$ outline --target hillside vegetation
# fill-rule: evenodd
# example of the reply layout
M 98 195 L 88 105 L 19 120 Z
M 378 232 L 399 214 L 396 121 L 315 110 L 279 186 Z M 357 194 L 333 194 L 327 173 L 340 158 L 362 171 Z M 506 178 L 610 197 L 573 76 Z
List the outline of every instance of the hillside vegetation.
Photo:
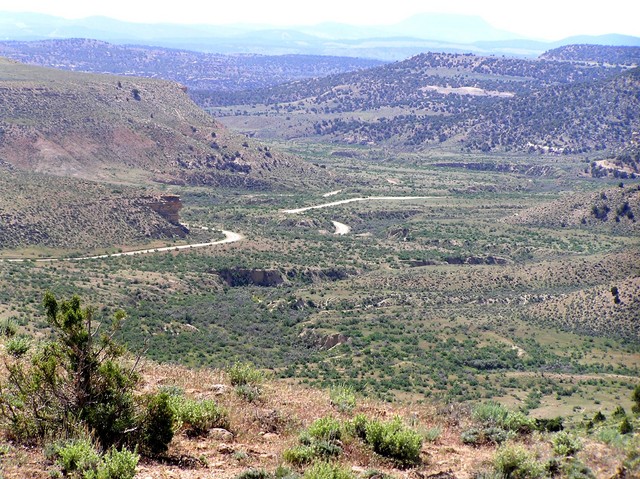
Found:
M 275 180 L 281 184 L 319 181 L 322 176 L 312 167 L 295 158 L 271 151 L 259 144 L 230 132 L 196 106 L 178 84 L 157 80 L 69 72 L 23 65 L 7 60 L 0 60 L 2 67 L 0 82 L 0 158 L 21 169 L 67 176 L 80 176 L 91 179 L 102 178 L 133 180 L 137 177 L 144 177 L 158 182 L 203 185 L 243 186 L 267 190 Z
M 640 190 L 637 186 L 625 187 L 623 183 L 621 187 L 608 189 L 595 193 L 579 193 L 569 194 L 559 200 L 531 208 L 520 212 L 505 221 L 514 224 L 523 224 L 555 228 L 561 227 L 570 228 L 596 228 L 614 232 L 633 234 L 640 233 L 640 223 L 637 218 L 640 213 Z
M 0 244 L 3 250 L 33 247 L 55 249 L 62 251 L 120 247 L 128 245 L 145 243 L 155 240 L 171 240 L 185 237 L 188 231 L 185 227 L 179 224 L 179 211 L 182 205 L 178 201 L 172 206 L 158 193 L 145 192 L 130 187 L 101 184 L 82 180 L 30 173 L 0 166 Z
M 137 477 L 195 478 L 211 474 L 225 478 L 313 478 L 336 477 L 351 479 L 412 476 L 451 479 L 512 476 L 527 479 L 550 477 L 602 477 L 635 477 L 639 469 L 638 452 L 640 401 L 640 384 L 629 394 L 633 408 L 628 412 L 620 405 L 607 417 L 601 411 L 577 424 L 565 424 L 564 418 L 543 419 L 513 410 L 495 401 L 485 401 L 474 406 L 390 405 L 367 399 L 339 382 L 325 392 L 274 381 L 250 363 L 235 363 L 222 370 L 195 370 L 159 365 L 130 356 L 114 339 L 114 333 L 126 318 L 122 311 L 115 312 L 113 320 L 83 304 L 78 296 L 62 301 L 47 291 L 43 303 L 46 317 L 53 333 L 48 339 L 16 335 L 16 324 L 4 320 L 0 337 L 0 436 L 3 440 L 1 471 L 4 477 L 130 479 Z M 100 339 L 90 332 L 101 332 Z
M 448 143 L 450 147 L 476 151 L 509 151 L 569 153 L 589 153 L 625 147 L 639 127 L 638 73 L 635 69 L 625 73 L 625 67 L 542 59 L 534 60 L 428 53 L 403 61 L 363 71 L 298 82 L 266 89 L 220 95 L 193 92 L 194 98 L 233 127 L 265 136 L 296 137 L 319 137 L 334 142 L 383 145 L 412 149 Z M 277 130 L 269 127 L 272 117 L 286 126 Z
M 192 89 L 205 89 L 219 91 L 232 91 L 259 88 L 292 81 L 362 69 L 380 65 L 380 61 L 356 58 L 309 55 L 280 55 L 276 56 L 254 55 L 225 55 L 145 46 L 117 45 L 97 40 L 83 39 L 59 39 L 28 42 L 8 41 L 0 42 L 0 55 L 25 63 L 77 71 L 118 74 L 130 76 L 161 78 L 178 82 Z
M 547 51 L 540 56 L 541 59 L 566 61 L 575 62 L 597 62 L 605 64 L 614 65 L 638 66 L 640 63 L 640 47 L 626 46 L 614 46 L 596 45 L 581 44 L 577 45 L 567 45 Z
M 625 478 L 637 476 L 640 357 L 640 269 L 637 70 L 590 63 L 432 54 L 377 68 L 249 92 L 196 95 L 234 129 L 224 127 L 197 106 L 178 84 L 162 80 L 52 70 L 3 60 L 0 89 L 0 451 L 4 476 L 108 478 L 130 479 L 135 470 L 142 478 L 355 479 Z M 144 249 L 144 254 L 107 254 Z M 234 241 L 214 241 L 222 232 Z

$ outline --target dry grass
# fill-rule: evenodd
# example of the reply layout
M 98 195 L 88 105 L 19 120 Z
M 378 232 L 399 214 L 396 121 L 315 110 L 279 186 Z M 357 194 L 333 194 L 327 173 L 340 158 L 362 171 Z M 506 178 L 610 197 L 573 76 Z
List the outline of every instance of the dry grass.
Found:
M 421 452 L 422 464 L 412 469 L 398 469 L 390 462 L 374 454 L 358 441 L 345 441 L 340 462 L 357 473 L 375 469 L 395 477 L 422 478 L 444 471 L 452 471 L 458 479 L 472 478 L 476 472 L 490 467 L 495 450 L 494 446 L 474 447 L 462 444 L 459 434 L 471 424 L 468 407 L 454 405 L 437 407 L 429 404 L 416 405 L 383 403 L 359 397 L 356 409 L 351 413 L 341 413 L 331 407 L 328 391 L 305 388 L 282 381 L 267 381 L 260 401 L 248 403 L 237 395 L 224 371 L 205 369 L 198 370 L 143 361 L 140 367 L 143 376 L 140 393 L 153 392 L 163 385 L 181 388 L 188 397 L 213 399 L 229 411 L 231 438 L 220 439 L 214 434 L 201 438 L 189 438 L 183 435 L 175 436 L 167 456 L 170 461 L 144 459 L 140 462 L 136 479 L 179 479 L 232 478 L 249 468 L 265 469 L 270 472 L 283 463 L 282 452 L 296 443 L 299 432 L 318 418 L 330 415 L 346 422 L 355 414 L 362 413 L 372 418 L 388 420 L 398 415 L 418 431 L 438 426 L 442 432 L 434 442 L 425 441 Z M 44 457 L 40 449 L 11 445 L 9 453 L 3 458 L 2 473 L 6 479 L 32 478 L 37 479 L 49 477 L 48 471 L 52 466 Z M 580 459 L 595 471 L 597 477 L 609 477 L 623 460 L 622 454 L 602 444 L 588 441 Z M 551 454 L 548 440 L 539 434 L 524 439 L 526 448 L 535 453 L 539 461 L 546 461 Z

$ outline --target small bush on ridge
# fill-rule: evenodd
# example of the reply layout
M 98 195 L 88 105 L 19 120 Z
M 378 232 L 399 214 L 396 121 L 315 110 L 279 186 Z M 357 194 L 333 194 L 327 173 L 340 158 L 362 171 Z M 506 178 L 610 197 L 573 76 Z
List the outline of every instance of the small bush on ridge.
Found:
M 283 458 L 286 462 L 291 464 L 295 466 L 301 466 L 312 462 L 315 458 L 315 452 L 314 448 L 310 445 L 300 444 L 287 449 L 283 452 Z
M 93 444 L 87 439 L 77 439 L 60 445 L 54 446 L 54 454 L 56 458 L 55 462 L 59 465 L 65 475 L 71 476 L 77 473 L 78 476 L 83 475 L 85 471 L 91 470 L 96 468 L 100 460 L 100 456 Z
M 184 429 L 187 435 L 192 436 L 201 436 L 207 433 L 210 429 L 218 427 L 227 429 L 229 426 L 228 413 L 214 401 L 207 399 L 199 401 L 187 398 L 173 396 L 169 398 L 170 407 L 173 411 L 175 420 L 175 428 Z
M 488 401 L 475 406 L 472 412 L 472 418 L 476 421 L 485 424 L 490 424 L 499 425 L 503 424 L 509 414 L 509 410 L 501 404 L 494 401 Z
M 18 327 L 14 319 L 12 318 L 7 318 L 0 320 L 0 336 L 3 336 L 9 338 L 13 337 L 17 333 Z
M 251 363 L 236 363 L 227 370 L 232 386 L 253 385 L 258 385 L 265 381 L 265 374 L 261 371 L 257 369 Z
M 419 434 L 403 425 L 399 418 L 396 418 L 392 421 L 384 423 L 374 420 L 368 421 L 366 428 L 365 442 L 371 446 L 374 452 L 382 456 L 387 457 L 405 465 L 418 463 L 422 444 L 422 438 Z
M 141 426 L 141 438 L 140 443 L 150 454 L 158 454 L 166 452 L 174 434 L 174 428 L 176 420 L 176 416 L 171 405 L 172 396 L 164 391 L 147 398 Z
M 582 444 L 578 438 L 572 436 L 565 432 L 560 432 L 552 437 L 551 442 L 552 442 L 553 452 L 557 455 L 565 457 L 573 455 L 582 449 Z
M 506 445 L 500 447 L 496 453 L 493 463 L 496 471 L 504 477 L 515 479 L 534 479 L 544 477 L 544 469 L 532 456 L 523 446 Z
M 323 462 L 318 462 L 306 470 L 303 475 L 303 479 L 354 479 L 353 473 L 348 469 L 338 464 Z
M 343 433 L 343 429 L 341 423 L 336 419 L 330 416 L 326 416 L 315 421 L 304 431 L 299 435 L 299 444 L 284 451 L 283 456 L 285 460 L 291 464 L 299 466 L 310 463 L 319 458 L 326 459 L 334 458 L 342 454 L 342 448 L 339 441 Z
M 6 345 L 7 352 L 15 358 L 19 358 L 25 355 L 28 351 L 30 347 L 30 341 L 27 337 L 21 336 L 17 336 L 10 338 Z
M 307 431 L 311 438 L 319 440 L 340 440 L 342 435 L 342 425 L 338 420 L 330 416 L 326 416 L 315 421 L 308 427 Z
M 258 469 L 252 468 L 242 472 L 235 477 L 235 479 L 269 479 L 274 476 L 270 474 L 264 469 Z
M 494 444 L 498 445 L 503 443 L 512 438 L 515 434 L 511 431 L 507 431 L 499 427 L 485 427 L 483 428 L 471 428 L 461 433 L 461 440 L 466 444 L 476 446 L 487 444 Z
M 77 439 L 58 446 L 54 446 L 55 461 L 62 471 L 65 477 L 88 479 L 130 479 L 134 477 L 139 458 L 138 454 L 125 449 L 119 450 L 112 448 L 105 455 L 100 455 L 92 443 L 87 439 Z
M 96 470 L 90 472 L 86 475 L 86 479 L 132 479 L 135 475 L 136 468 L 139 460 L 139 455 L 126 449 L 118 450 L 112 448 L 104 455 Z
M 342 385 L 330 389 L 330 402 L 332 406 L 336 408 L 340 412 L 350 412 L 355 408 L 356 404 L 356 399 L 355 394 L 353 389 L 347 386 Z

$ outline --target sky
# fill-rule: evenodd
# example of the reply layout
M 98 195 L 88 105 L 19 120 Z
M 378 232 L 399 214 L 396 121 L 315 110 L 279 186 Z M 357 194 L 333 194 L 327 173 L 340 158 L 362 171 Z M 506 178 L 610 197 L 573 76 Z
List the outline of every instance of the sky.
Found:
M 566 0 L 507 1 L 503 0 L 327 0 L 306 2 L 302 0 L 181 0 L 177 1 L 149 0 L 0 0 L 0 11 L 44 13 L 67 18 L 79 18 L 97 15 L 143 23 L 227 24 L 240 23 L 267 24 L 279 26 L 296 25 L 308 25 L 329 21 L 359 25 L 376 25 L 396 23 L 417 13 L 454 13 L 480 16 L 493 26 L 529 38 L 544 40 L 557 40 L 577 34 L 597 35 L 611 33 L 640 36 L 640 3 L 635 0 L 580 1 Z

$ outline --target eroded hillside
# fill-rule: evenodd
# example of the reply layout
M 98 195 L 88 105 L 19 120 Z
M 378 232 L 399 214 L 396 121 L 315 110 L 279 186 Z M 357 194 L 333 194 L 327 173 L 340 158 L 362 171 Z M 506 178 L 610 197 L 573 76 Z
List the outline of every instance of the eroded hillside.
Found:
M 3 113 L 0 119 L 0 158 L 21 169 L 67 176 L 109 179 L 123 178 L 130 180 L 140 177 L 166 183 L 182 184 L 239 186 L 269 190 L 276 181 L 279 185 L 311 183 L 324 177 L 314 168 L 293 157 L 272 151 L 253 141 L 230 132 L 197 107 L 178 84 L 164 81 L 66 72 L 24 65 L 2 59 L 3 78 L 0 82 L 0 109 Z
M 120 185 L 109 185 L 76 179 L 25 172 L 6 167 L 0 167 L 0 244 L 2 250 L 15 250 L 19 248 L 44 248 L 63 251 L 73 250 L 90 251 L 100 248 L 125 247 L 132 244 L 147 243 L 154 240 L 170 240 L 184 238 L 188 233 L 188 229 L 180 224 L 179 212 L 182 207 L 179 197 L 164 195 Z

